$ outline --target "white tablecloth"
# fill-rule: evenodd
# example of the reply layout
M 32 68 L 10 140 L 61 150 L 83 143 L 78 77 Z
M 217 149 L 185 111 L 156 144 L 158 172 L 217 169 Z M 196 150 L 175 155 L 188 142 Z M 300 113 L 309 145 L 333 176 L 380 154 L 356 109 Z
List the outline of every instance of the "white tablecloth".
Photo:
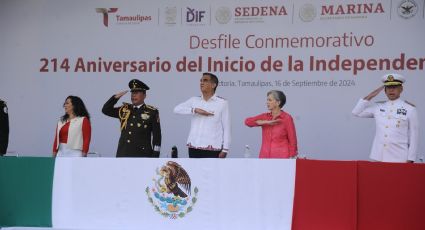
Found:
M 213 159 L 160 159 L 122 158 L 118 159 L 110 158 L 56 158 L 53 192 L 52 219 L 54 229 L 184 229 L 209 229 L 213 230 L 226 229 L 291 229 L 293 199 L 294 195 L 295 169 L 295 160 Z M 191 181 L 191 194 L 183 208 L 175 213 L 168 211 L 166 206 L 161 206 L 161 197 L 165 199 L 166 192 L 157 194 L 159 198 L 155 197 L 155 193 L 158 189 L 156 182 L 163 182 L 157 172 L 170 160 L 175 161 L 182 166 L 189 176 Z

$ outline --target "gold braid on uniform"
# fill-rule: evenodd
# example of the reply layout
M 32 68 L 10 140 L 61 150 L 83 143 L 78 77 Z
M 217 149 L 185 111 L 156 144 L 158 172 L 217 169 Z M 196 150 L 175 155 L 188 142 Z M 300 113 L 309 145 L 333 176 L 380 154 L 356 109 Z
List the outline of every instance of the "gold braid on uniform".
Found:
M 121 131 L 126 128 L 127 124 L 127 121 L 130 115 L 130 109 L 128 107 L 129 104 L 125 103 L 124 104 L 119 110 L 119 118 L 121 122 Z

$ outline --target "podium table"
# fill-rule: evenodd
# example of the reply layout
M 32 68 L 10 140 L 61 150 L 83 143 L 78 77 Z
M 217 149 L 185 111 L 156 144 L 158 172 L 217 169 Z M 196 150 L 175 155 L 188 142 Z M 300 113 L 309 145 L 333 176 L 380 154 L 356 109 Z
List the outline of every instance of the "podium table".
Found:
M 50 229 L 160 229 L 168 228 L 181 229 L 201 228 L 206 229 L 301 229 L 360 229 L 364 230 L 381 229 L 398 229 L 421 230 L 425 229 L 425 165 L 358 161 L 285 160 L 273 159 L 150 159 L 81 158 L 63 159 L 25 157 L 2 157 L 0 161 L 0 226 L 9 227 L 17 226 L 38 227 Z M 189 204 L 195 198 L 196 202 L 192 206 L 188 204 L 173 217 L 173 212 L 162 211 L 160 203 L 161 195 L 156 198 L 156 185 L 164 182 L 160 175 L 161 168 L 166 166 L 168 161 L 175 161 L 187 172 L 191 180 L 191 193 L 186 200 Z

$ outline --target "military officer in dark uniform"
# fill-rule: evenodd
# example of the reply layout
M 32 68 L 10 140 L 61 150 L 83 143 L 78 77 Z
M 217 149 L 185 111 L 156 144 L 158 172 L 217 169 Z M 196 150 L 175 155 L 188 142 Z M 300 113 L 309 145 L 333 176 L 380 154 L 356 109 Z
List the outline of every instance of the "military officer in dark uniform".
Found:
M 154 157 L 158 158 L 160 153 L 161 139 L 161 134 L 159 112 L 157 108 L 144 103 L 146 96 L 146 90 L 149 90 L 149 87 L 141 81 L 136 79 L 134 79 L 129 82 L 129 86 L 131 93 L 131 98 L 132 104 L 126 103 L 119 107 L 114 107 L 114 106 L 122 96 L 129 91 L 124 91 L 116 94 L 109 99 L 104 105 L 102 111 L 105 115 L 117 118 L 120 120 L 121 134 L 119 141 L 116 157 Z
M 7 153 L 6 152 L 8 146 L 9 134 L 9 128 L 8 109 L 6 103 L 6 102 L 0 99 L 0 156 L 2 156 Z

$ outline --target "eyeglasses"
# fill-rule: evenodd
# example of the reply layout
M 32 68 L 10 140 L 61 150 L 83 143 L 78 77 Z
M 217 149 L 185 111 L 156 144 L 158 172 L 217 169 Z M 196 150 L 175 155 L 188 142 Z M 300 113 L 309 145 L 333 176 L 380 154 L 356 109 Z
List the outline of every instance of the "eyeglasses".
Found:
M 199 80 L 201 81 L 199 82 L 208 83 L 212 81 L 209 79 L 204 78 Z

